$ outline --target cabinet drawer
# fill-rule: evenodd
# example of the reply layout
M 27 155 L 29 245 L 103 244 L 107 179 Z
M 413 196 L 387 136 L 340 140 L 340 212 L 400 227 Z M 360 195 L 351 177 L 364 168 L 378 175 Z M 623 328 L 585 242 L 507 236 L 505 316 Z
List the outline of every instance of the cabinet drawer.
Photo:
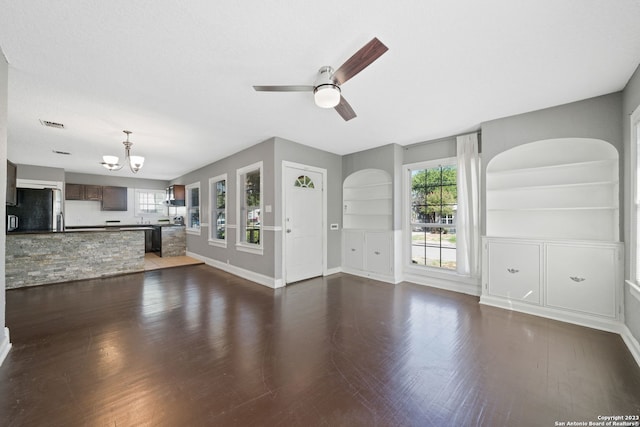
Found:
M 538 304 L 540 303 L 540 294 L 541 246 L 537 244 L 515 243 L 507 243 L 489 242 L 488 247 L 488 291 L 490 295 L 521 301 Z
M 559 308 L 567 309 L 609 317 L 615 317 L 617 249 L 612 247 L 582 247 L 548 244 L 546 252 L 546 293 L 547 305 Z

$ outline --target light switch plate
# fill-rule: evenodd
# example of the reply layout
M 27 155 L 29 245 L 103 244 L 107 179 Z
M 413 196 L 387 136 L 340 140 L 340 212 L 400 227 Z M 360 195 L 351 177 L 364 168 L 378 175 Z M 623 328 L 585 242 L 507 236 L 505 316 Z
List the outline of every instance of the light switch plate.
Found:
M 270 205 L 265 205 L 264 208 L 265 208 L 265 212 L 268 213 L 272 212 L 272 206 Z

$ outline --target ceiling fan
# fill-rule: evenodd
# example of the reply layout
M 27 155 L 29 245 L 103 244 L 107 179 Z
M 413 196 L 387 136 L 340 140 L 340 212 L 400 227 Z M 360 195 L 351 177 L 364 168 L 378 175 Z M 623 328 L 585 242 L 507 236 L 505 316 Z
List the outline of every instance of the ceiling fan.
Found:
M 346 82 L 368 66 L 388 50 L 386 46 L 376 38 L 374 38 L 360 49 L 336 70 L 329 66 L 324 66 L 320 68 L 314 85 L 290 85 L 252 86 L 256 91 L 277 92 L 313 92 L 316 105 L 323 108 L 334 108 L 346 122 L 356 117 L 355 113 L 349 104 L 341 94 L 341 90 L 340 86 Z

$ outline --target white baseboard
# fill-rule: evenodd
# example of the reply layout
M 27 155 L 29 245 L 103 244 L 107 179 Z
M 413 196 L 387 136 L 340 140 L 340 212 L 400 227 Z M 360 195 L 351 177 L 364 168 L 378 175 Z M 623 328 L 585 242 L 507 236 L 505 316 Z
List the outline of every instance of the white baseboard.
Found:
M 11 349 L 12 345 L 10 341 L 9 329 L 6 326 L 2 337 L 0 337 L 0 367 L 8 354 L 10 349 Z
M 388 283 L 395 284 L 399 283 L 393 276 L 383 275 L 366 271 L 361 270 L 351 269 L 347 267 L 343 267 L 342 272 L 362 277 L 380 281 Z
M 203 261 L 205 264 L 259 284 L 274 289 L 279 288 L 284 286 L 282 279 L 277 279 L 258 273 L 239 267 L 197 254 L 192 252 L 187 251 L 187 256 Z
M 538 306 L 517 301 L 511 301 L 486 295 L 480 297 L 480 304 L 488 305 L 496 307 L 525 313 L 560 321 L 610 332 L 618 333 L 622 335 L 622 328 L 624 325 L 616 319 L 601 318 L 594 316 L 585 315 L 564 310 L 558 310 L 548 307 Z
M 620 334 L 623 340 L 627 346 L 638 365 L 640 366 L 640 344 L 632 334 L 626 325 L 623 325 L 621 334 Z
M 340 273 L 343 271 L 341 267 L 337 267 L 335 268 L 327 269 L 324 275 L 325 276 L 327 276 L 335 274 Z
M 466 283 L 459 281 L 440 278 L 428 277 L 407 273 L 405 272 L 403 279 L 408 282 L 421 285 L 457 292 L 475 296 L 479 296 L 481 293 L 480 283 Z

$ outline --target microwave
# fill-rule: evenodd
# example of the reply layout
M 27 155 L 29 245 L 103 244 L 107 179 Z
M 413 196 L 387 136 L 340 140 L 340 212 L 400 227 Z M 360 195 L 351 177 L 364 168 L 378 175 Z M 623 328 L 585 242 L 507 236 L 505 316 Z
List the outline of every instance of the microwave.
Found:
M 18 217 L 15 215 L 7 215 L 7 231 L 13 231 L 17 229 L 18 227 Z

